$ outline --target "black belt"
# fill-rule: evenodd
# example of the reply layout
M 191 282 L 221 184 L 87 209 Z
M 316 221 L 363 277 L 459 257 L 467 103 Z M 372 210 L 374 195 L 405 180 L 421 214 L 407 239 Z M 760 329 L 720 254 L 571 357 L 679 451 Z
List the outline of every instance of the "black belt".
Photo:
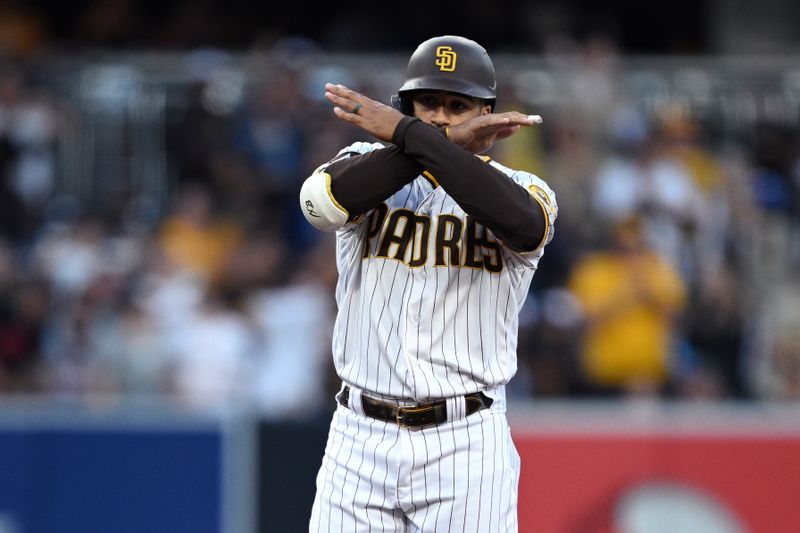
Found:
M 362 394 L 361 399 L 362 407 L 365 415 L 382 421 L 395 423 L 404 428 L 416 428 L 429 425 L 437 425 L 447 421 L 446 401 L 442 400 L 409 406 L 399 406 L 386 403 Z M 476 392 L 464 396 L 466 407 L 466 416 L 490 407 L 494 401 L 482 392 Z M 343 390 L 337 397 L 338 402 L 345 407 L 349 407 L 349 400 L 350 388 L 346 385 Z

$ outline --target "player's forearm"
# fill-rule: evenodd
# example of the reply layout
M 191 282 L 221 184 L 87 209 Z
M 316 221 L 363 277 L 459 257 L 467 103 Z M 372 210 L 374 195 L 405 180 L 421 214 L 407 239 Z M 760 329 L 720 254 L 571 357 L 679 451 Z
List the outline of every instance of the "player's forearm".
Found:
M 548 225 L 543 210 L 525 189 L 515 183 L 501 172 L 482 161 L 471 153 L 450 141 L 435 128 L 417 119 L 406 117 L 400 123 L 394 133 L 393 141 L 404 152 L 430 172 L 435 179 L 462 208 L 507 244 L 518 250 L 534 250 L 543 240 Z
M 394 145 L 364 154 L 355 155 L 334 162 L 327 167 L 326 171 L 331 177 L 331 194 L 348 212 L 350 220 L 372 209 L 420 175 L 422 168 L 416 161 L 404 154 Z

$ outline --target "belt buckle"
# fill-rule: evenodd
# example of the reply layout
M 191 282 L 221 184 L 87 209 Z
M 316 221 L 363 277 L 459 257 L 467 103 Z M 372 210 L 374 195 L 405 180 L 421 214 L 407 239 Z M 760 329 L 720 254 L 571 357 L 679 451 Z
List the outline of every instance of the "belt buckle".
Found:
M 402 407 L 398 407 L 396 413 L 395 418 L 396 416 L 396 422 L 400 428 L 405 429 L 410 427 L 409 425 L 404 422 L 403 415 L 405 414 L 406 410 L 406 409 Z
M 419 406 L 403 407 L 398 407 L 395 417 L 397 423 L 400 428 L 415 428 L 420 427 L 427 424 L 423 424 L 418 426 L 414 425 L 410 425 L 404 422 L 403 415 L 410 413 L 417 413 L 429 411 L 434 409 L 434 405 L 423 405 Z

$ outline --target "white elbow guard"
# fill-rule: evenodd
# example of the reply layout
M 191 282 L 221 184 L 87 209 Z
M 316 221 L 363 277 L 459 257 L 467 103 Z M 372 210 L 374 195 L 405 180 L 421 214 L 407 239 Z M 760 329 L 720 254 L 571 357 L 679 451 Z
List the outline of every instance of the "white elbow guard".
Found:
M 305 180 L 300 192 L 300 200 L 301 208 L 306 219 L 316 228 L 323 231 L 335 231 L 344 225 L 347 221 L 349 214 L 333 197 L 330 191 L 330 175 L 326 173 L 315 173 Z

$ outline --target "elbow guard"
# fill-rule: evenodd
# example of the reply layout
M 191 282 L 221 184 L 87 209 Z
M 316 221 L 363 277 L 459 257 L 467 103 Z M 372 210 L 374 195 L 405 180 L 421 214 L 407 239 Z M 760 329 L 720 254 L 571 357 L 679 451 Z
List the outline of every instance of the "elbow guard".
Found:
M 316 228 L 322 231 L 334 231 L 344 226 L 349 217 L 348 213 L 333 197 L 330 191 L 330 175 L 326 173 L 315 173 L 305 180 L 300 192 L 300 205 L 306 219 Z

